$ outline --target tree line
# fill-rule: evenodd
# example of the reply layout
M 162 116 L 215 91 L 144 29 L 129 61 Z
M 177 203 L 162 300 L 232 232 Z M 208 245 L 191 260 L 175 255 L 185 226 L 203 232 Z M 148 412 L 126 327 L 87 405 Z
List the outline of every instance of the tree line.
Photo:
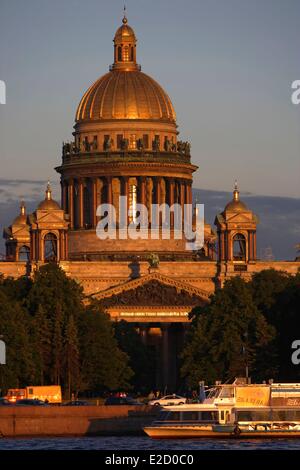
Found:
M 0 277 L 0 332 L 7 347 L 7 364 L 0 366 L 0 387 L 2 394 L 9 388 L 16 388 L 28 385 L 61 384 L 66 398 L 77 392 L 101 394 L 108 391 L 133 389 L 147 394 L 155 385 L 155 352 L 143 343 L 134 326 L 124 321 L 112 322 L 100 303 L 94 300 L 88 306 L 84 301 L 82 287 L 55 264 L 50 263 L 40 267 L 32 279 L 23 276 L 18 279 Z M 223 288 L 215 291 L 207 305 L 195 307 L 190 314 L 191 324 L 181 357 L 181 372 L 182 382 L 186 388 L 197 388 L 200 379 L 213 384 L 215 380 L 230 381 L 237 376 L 244 376 L 247 366 L 252 380 L 261 381 L 271 378 L 282 381 L 300 381 L 300 366 L 291 361 L 293 340 L 300 339 L 300 272 L 294 276 L 274 270 L 266 270 L 254 275 L 248 283 L 238 276 L 226 281 Z
M 187 384 L 191 387 L 197 387 L 200 380 L 204 380 L 208 383 L 213 383 L 218 380 L 231 382 L 237 376 L 245 376 L 247 366 L 252 380 L 257 381 L 272 379 L 278 381 L 295 382 L 300 380 L 300 365 L 293 363 L 292 358 L 293 351 L 292 345 L 295 340 L 300 340 L 300 272 L 294 276 L 283 272 L 270 269 L 256 273 L 248 283 L 239 277 L 227 280 L 222 289 L 216 290 L 209 303 L 203 307 L 195 307 L 190 314 L 192 322 L 182 356 L 182 364 L 181 373 Z
M 83 392 L 94 392 L 101 393 L 111 390 L 150 387 L 151 374 L 147 374 L 147 368 L 151 372 L 152 362 L 151 353 L 143 343 L 134 328 L 126 322 L 112 323 L 99 302 L 95 301 L 85 306 L 82 288 L 75 280 L 68 278 L 64 271 L 55 264 L 50 263 L 41 267 L 35 274 L 33 279 L 22 277 L 16 279 L 0 277 L 0 332 L 7 347 L 7 356 L 6 365 L 0 366 L 0 387 L 3 394 L 8 388 L 17 388 L 29 385 L 60 384 L 63 388 L 66 397 L 71 397 L 72 393 Z

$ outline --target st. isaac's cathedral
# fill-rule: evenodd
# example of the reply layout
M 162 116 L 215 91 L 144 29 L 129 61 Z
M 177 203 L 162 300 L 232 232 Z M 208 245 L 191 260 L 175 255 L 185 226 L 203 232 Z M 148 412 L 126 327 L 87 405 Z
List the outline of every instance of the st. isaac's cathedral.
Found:
M 51 188 L 48 184 L 44 198 L 32 214 L 27 214 L 23 202 L 19 214 L 4 232 L 6 243 L 6 261 L 0 262 L 0 272 L 7 276 L 31 275 L 44 263 L 54 261 L 71 277 L 81 284 L 87 299 L 98 299 L 114 321 L 124 320 L 134 323 L 144 342 L 156 352 L 156 386 L 171 391 L 176 389 L 179 356 L 189 322 L 188 314 L 194 306 L 208 302 L 209 296 L 229 278 L 237 275 L 249 280 L 253 273 L 270 268 L 286 271 L 295 274 L 300 267 L 300 261 L 259 261 L 256 256 L 256 232 L 258 219 L 240 198 L 237 184 L 234 189 L 232 199 L 215 219 L 216 231 L 206 222 L 204 226 L 204 244 L 201 250 L 186 251 L 185 239 L 176 237 L 174 229 L 174 213 L 169 218 L 170 239 L 165 239 L 159 235 L 156 239 L 144 238 L 132 239 L 123 236 L 125 231 L 117 226 L 117 239 L 100 239 L 95 232 L 100 218 L 96 207 L 105 203 L 114 205 L 117 221 L 120 210 L 118 197 L 125 196 L 128 207 L 126 226 L 135 222 L 137 204 L 143 204 L 148 210 L 147 230 L 151 228 L 151 204 L 179 204 L 183 211 L 186 204 L 192 204 L 192 174 L 198 170 L 192 163 L 189 143 L 180 141 L 174 107 L 168 95 L 154 79 L 142 72 L 137 62 L 137 39 L 125 16 L 114 37 L 114 60 L 107 73 L 95 81 L 82 96 L 77 109 L 72 142 L 63 143 L 61 163 L 56 169 L 61 179 L 61 205 L 52 199 Z M 162 212 L 158 225 L 162 226 L 165 221 Z

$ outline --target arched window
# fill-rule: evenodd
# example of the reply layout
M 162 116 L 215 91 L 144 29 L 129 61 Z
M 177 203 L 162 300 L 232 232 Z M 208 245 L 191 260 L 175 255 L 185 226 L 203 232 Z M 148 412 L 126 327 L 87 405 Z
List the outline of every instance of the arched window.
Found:
M 131 45 L 130 50 L 130 60 L 133 61 L 134 61 L 134 49 Z
M 44 261 L 49 262 L 53 261 L 57 261 L 57 237 L 53 233 L 49 233 L 45 236 L 44 241 Z
M 246 261 L 246 240 L 244 235 L 239 233 L 234 236 L 233 241 L 233 260 L 236 261 Z
M 122 49 L 120 45 L 118 48 L 118 61 L 121 62 L 122 60 Z
M 19 250 L 19 261 L 21 261 L 28 262 L 30 258 L 30 250 L 28 246 L 22 246 Z

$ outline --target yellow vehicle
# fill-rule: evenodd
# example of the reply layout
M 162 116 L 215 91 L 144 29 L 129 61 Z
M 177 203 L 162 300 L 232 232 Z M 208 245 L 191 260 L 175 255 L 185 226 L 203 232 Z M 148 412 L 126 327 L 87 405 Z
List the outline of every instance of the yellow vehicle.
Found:
M 62 403 L 62 398 L 61 387 L 58 385 L 52 385 L 50 386 L 29 386 L 25 388 L 19 389 L 9 389 L 7 394 L 5 398 L 12 403 L 13 403 L 21 399 L 37 399 L 45 401 L 49 403 Z

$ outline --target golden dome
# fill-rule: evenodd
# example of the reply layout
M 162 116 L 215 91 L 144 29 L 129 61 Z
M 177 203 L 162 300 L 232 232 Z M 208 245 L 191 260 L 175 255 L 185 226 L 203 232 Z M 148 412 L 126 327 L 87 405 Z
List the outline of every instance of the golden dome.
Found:
M 160 120 L 176 122 L 176 114 L 170 99 L 166 93 L 156 81 L 141 71 L 135 71 L 113 70 L 100 78 L 90 87 L 83 97 L 78 107 L 76 115 L 76 121 L 90 120 L 131 119 L 141 119 Z
M 122 26 L 119 27 L 115 34 L 114 40 L 115 44 L 119 42 L 125 42 L 123 41 L 132 42 L 136 42 L 136 37 L 134 31 L 127 23 L 127 18 L 124 17 Z
M 227 204 L 225 208 L 225 211 L 238 212 L 248 211 L 246 204 L 241 201 L 237 201 L 233 200 Z
M 20 207 L 20 213 L 14 220 L 12 224 L 13 225 L 27 225 L 27 221 L 26 210 L 24 202 L 22 200 Z
M 140 67 L 136 62 L 136 37 L 132 28 L 128 25 L 126 16 L 124 16 L 122 26 L 118 28 L 114 40 L 114 62 L 109 72 L 97 80 L 86 92 L 81 100 L 76 113 L 76 122 L 90 120 L 140 119 L 145 120 L 158 120 L 176 123 L 176 116 L 174 108 L 168 95 L 154 79 L 140 71 Z
M 237 184 L 237 182 L 235 182 L 235 187 L 233 193 L 233 198 L 225 207 L 224 211 L 236 212 L 240 212 L 247 211 L 249 210 L 245 203 L 240 200 L 239 196 L 239 192 Z
M 40 210 L 61 210 L 61 209 L 58 203 L 52 199 L 52 191 L 50 185 L 50 184 L 48 181 L 47 188 L 45 194 L 45 199 L 39 203 L 38 208 Z

